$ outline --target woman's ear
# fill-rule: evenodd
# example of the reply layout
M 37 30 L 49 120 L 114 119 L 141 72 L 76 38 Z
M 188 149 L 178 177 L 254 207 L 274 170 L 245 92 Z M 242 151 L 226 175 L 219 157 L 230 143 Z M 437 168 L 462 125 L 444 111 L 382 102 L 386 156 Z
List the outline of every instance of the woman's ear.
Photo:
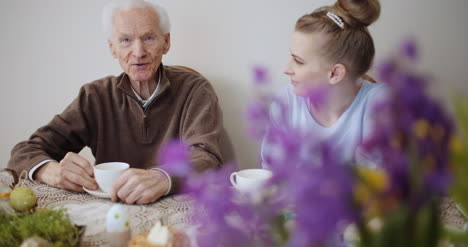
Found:
M 334 65 L 333 66 L 329 72 L 328 77 L 330 84 L 334 85 L 340 82 L 345 78 L 347 71 L 346 66 L 342 64 L 339 63 Z

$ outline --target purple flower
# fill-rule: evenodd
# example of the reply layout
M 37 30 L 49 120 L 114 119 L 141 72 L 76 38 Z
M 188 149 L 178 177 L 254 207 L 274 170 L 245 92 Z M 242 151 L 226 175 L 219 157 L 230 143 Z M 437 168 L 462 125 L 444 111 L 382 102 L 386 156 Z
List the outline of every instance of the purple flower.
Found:
M 419 54 L 417 45 L 415 40 L 413 39 L 408 39 L 401 43 L 401 55 L 406 58 L 410 59 L 411 61 L 415 61 L 419 58 Z
M 266 128 L 269 121 L 269 117 L 268 108 L 263 102 L 259 101 L 253 101 L 248 107 L 246 113 L 246 117 L 248 121 L 248 133 L 252 136 L 256 138 L 262 138 L 265 133 Z
M 327 242 L 338 234 L 342 229 L 339 228 L 346 224 L 354 221 L 354 212 L 352 208 L 352 189 L 354 185 L 354 178 L 352 177 L 350 167 L 336 159 L 336 155 L 331 152 L 331 147 L 323 142 L 317 149 L 316 155 L 321 156 L 319 161 L 314 162 L 309 159 L 309 163 L 297 169 L 293 169 L 288 178 L 286 188 L 292 196 L 296 217 L 297 231 L 294 232 L 289 246 L 310 246 L 310 244 L 319 244 Z
M 168 172 L 174 175 L 179 176 L 185 176 L 189 174 L 190 170 L 190 153 L 188 147 L 178 140 L 174 139 L 165 144 L 161 149 L 159 157 L 159 161 L 162 167 Z
M 327 242 L 335 236 L 341 230 L 339 226 L 353 221 L 355 217 L 351 204 L 352 189 L 354 182 L 349 166 L 343 163 L 333 151 L 333 145 L 322 141 L 310 133 L 301 133 L 298 129 L 290 128 L 285 124 L 270 126 L 267 138 L 270 145 L 277 147 L 264 157 L 274 175 L 271 183 L 278 186 L 277 196 L 283 199 L 283 204 L 292 206 L 291 210 L 296 216 L 296 231 L 291 236 L 288 246 L 308 246 Z
M 319 108 L 326 104 L 328 99 L 328 95 L 330 88 L 327 86 L 320 86 L 322 87 L 309 88 L 306 93 L 306 97 L 309 99 L 310 103 L 316 107 L 317 108 Z
M 231 171 L 226 169 L 213 171 L 207 171 L 201 174 L 194 174 L 186 178 L 186 183 L 182 191 L 191 195 L 194 199 L 196 205 L 200 207 L 200 211 L 194 216 L 197 223 L 201 224 L 201 230 L 197 240 L 200 246 L 218 246 L 218 244 L 224 243 L 232 241 L 232 245 L 227 246 L 236 246 L 234 245 L 246 238 L 242 236 L 242 232 L 231 226 L 226 223 L 225 218 L 226 214 L 236 209 L 231 200 L 233 191 L 229 187 L 229 175 Z
M 449 139 L 453 130 L 452 120 L 444 111 L 440 104 L 429 96 L 425 89 L 429 79 L 413 71 L 410 65 L 402 66 L 403 63 L 395 59 L 391 59 L 380 66 L 380 74 L 388 83 L 390 90 L 390 96 L 388 100 L 375 108 L 373 112 L 375 121 L 373 125 L 376 130 L 363 146 L 367 151 L 379 153 L 382 161 L 382 166 L 390 177 L 390 186 L 385 195 L 401 198 L 401 203 L 410 203 L 416 209 L 428 201 L 432 196 L 445 194 L 451 179 L 448 166 L 449 150 L 448 152 Z M 414 60 L 417 56 L 416 44 L 412 41 L 406 41 L 402 47 L 405 56 Z
M 391 81 L 394 74 L 397 68 L 397 64 L 394 63 L 394 61 L 386 61 L 377 66 L 377 74 L 379 78 L 385 82 Z
M 270 83 L 270 77 L 269 79 L 268 69 L 265 67 L 260 65 L 256 65 L 252 67 L 252 70 L 254 78 L 254 82 L 258 85 L 262 85 Z
M 229 176 L 233 171 L 230 167 L 226 167 L 219 170 L 212 171 L 208 171 L 198 175 L 192 175 L 187 178 L 187 183 L 183 191 L 193 196 L 196 204 L 203 210 L 195 215 L 195 219 L 201 226 L 201 230 L 197 237 L 198 246 L 272 246 L 273 241 L 271 229 L 269 227 L 269 223 L 273 220 L 271 219 L 280 213 L 276 211 L 277 207 L 270 203 L 264 204 L 253 204 L 237 200 L 238 192 L 234 191 L 230 185 L 229 180 Z

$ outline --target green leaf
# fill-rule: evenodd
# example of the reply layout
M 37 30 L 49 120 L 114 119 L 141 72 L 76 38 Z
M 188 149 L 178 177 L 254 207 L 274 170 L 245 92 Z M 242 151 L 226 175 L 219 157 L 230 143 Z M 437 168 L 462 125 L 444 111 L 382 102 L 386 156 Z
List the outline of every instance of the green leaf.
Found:
M 466 231 L 461 230 L 449 225 L 445 225 L 443 228 L 442 235 L 443 239 L 448 240 L 450 243 L 460 245 L 464 244 L 462 245 L 468 246 L 468 232 Z
M 457 206 L 467 219 L 468 217 L 467 213 L 468 207 L 468 197 L 465 195 L 468 195 L 468 99 L 459 96 L 455 97 L 454 104 L 456 121 L 459 132 L 458 136 L 461 140 L 463 146 L 461 150 L 451 150 L 452 152 L 451 163 L 454 164 L 454 169 L 453 173 L 454 177 L 450 192 Z
M 433 198 L 422 208 L 416 213 L 414 219 L 415 223 L 414 240 L 414 246 L 437 247 L 440 234 L 440 222 L 439 201 L 437 198 Z

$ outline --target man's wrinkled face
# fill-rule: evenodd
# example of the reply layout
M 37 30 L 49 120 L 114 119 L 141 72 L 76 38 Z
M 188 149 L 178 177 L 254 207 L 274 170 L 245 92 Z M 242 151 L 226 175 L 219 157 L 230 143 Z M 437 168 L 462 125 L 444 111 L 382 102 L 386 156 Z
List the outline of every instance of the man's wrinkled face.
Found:
M 149 8 L 134 8 L 127 10 L 121 10 L 116 12 L 113 18 L 113 24 L 114 28 L 113 33 L 109 41 L 109 45 L 113 56 L 118 59 L 121 67 L 129 76 L 131 81 L 143 81 L 154 80 L 159 66 L 162 60 L 162 56 L 167 53 L 170 47 L 170 33 L 163 34 L 159 25 L 159 17 L 153 9 Z

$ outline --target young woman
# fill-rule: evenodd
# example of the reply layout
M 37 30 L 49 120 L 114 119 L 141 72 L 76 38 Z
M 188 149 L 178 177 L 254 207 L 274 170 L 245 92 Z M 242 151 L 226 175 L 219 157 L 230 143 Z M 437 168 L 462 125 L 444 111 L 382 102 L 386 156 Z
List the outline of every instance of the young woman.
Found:
M 373 83 L 361 79 L 371 66 L 375 51 L 373 40 L 367 27 L 378 19 L 380 12 L 380 5 L 378 0 L 339 0 L 332 6 L 322 7 L 298 19 L 292 36 L 290 49 L 291 55 L 284 72 L 290 77 L 291 83 L 279 95 L 283 106 L 281 115 L 278 108 L 272 106 L 271 112 L 273 122 L 280 125 L 286 124 L 290 127 L 312 133 L 314 137 L 332 144 L 334 152 L 347 162 L 360 162 L 358 147 L 370 132 L 372 128 L 371 107 L 385 95 L 386 87 L 383 83 Z M 275 155 L 268 134 L 264 138 L 262 146 L 262 158 L 263 166 L 267 167 Z M 320 96 L 318 101 L 316 95 Z

